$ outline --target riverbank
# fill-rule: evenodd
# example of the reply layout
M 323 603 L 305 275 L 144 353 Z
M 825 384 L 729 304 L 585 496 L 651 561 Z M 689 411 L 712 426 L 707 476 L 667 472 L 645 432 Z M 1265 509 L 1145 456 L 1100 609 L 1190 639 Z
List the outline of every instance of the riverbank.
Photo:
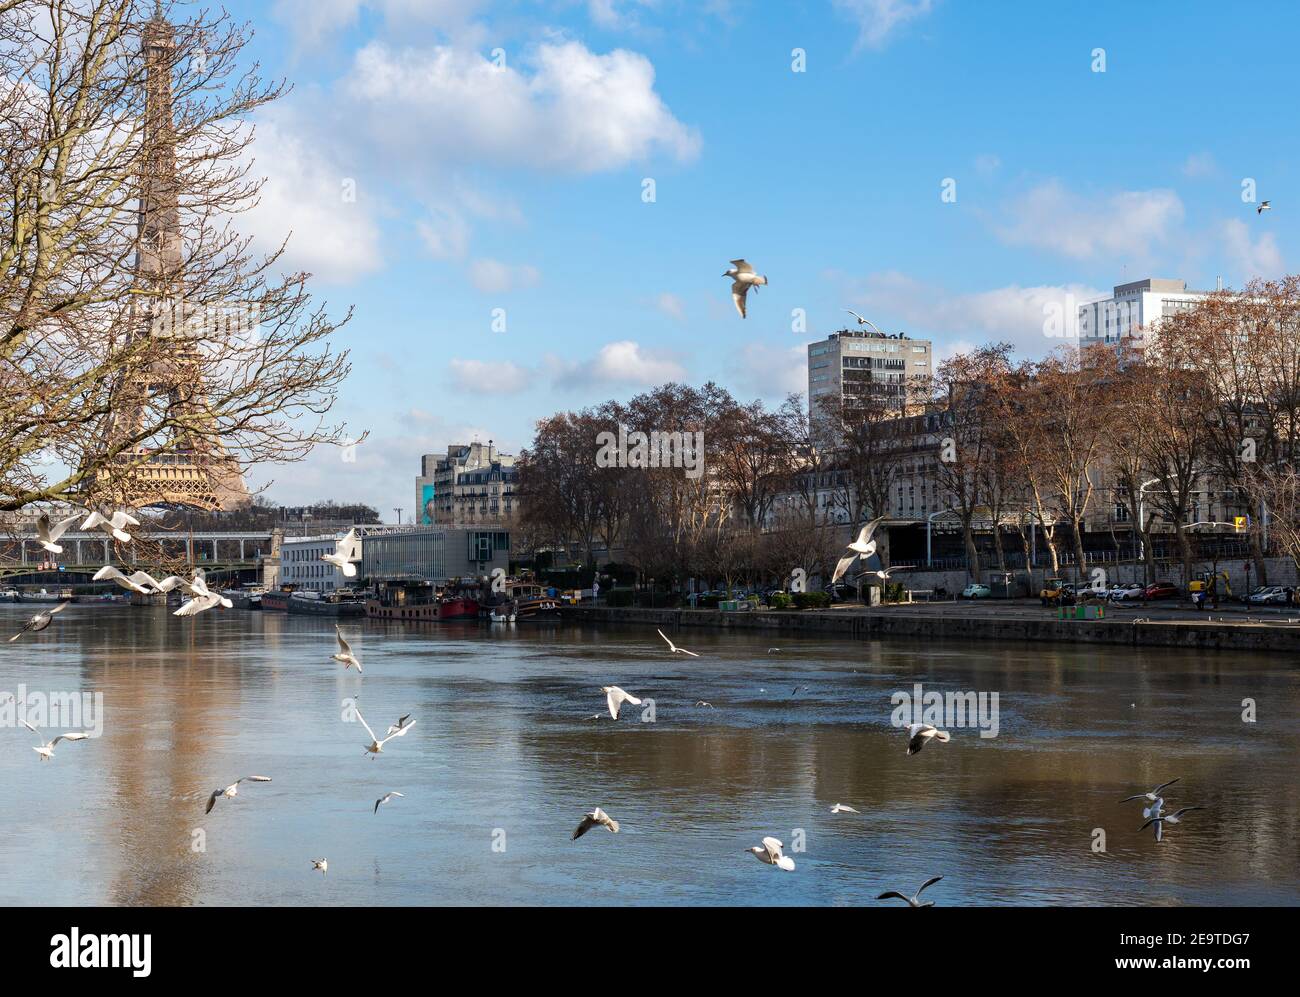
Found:
M 1300 654 L 1300 623 L 1289 623 L 1284 619 L 1152 619 L 1143 615 L 1090 621 L 1056 619 L 1055 610 L 1029 606 L 990 607 L 947 603 L 936 606 L 838 607 L 825 610 L 724 612 L 714 610 L 626 608 L 577 606 L 561 608 L 561 618 L 574 623 L 607 625 L 629 624 L 669 629 L 708 628 L 858 638 L 896 637 L 914 639 L 1022 641 L 1117 645 Z

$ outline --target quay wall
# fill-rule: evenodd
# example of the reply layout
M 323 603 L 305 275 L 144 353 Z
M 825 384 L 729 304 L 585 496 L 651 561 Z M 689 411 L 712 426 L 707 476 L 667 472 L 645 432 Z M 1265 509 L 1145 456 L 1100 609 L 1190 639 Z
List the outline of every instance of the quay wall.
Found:
M 1250 651 L 1287 654 L 1300 665 L 1300 626 L 1200 621 L 1141 621 L 1125 620 L 1065 621 L 1052 618 L 1030 619 L 1010 617 L 915 614 L 894 608 L 883 611 L 852 610 L 723 612 L 712 610 L 591 607 L 574 606 L 561 608 L 562 620 L 582 624 L 630 624 L 655 627 L 668 631 L 693 627 L 856 638 L 903 637 L 913 639 L 934 639 L 1022 641 L 1188 648 L 1199 650 Z

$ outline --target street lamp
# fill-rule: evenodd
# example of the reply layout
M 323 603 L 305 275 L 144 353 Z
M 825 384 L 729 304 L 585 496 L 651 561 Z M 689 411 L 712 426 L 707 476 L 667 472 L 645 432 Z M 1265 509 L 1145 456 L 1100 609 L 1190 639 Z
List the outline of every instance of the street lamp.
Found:
M 926 563 L 928 569 L 932 563 L 931 550 L 932 522 L 936 516 L 942 515 L 954 511 L 951 509 L 945 508 L 932 513 L 927 516 L 926 543 Z

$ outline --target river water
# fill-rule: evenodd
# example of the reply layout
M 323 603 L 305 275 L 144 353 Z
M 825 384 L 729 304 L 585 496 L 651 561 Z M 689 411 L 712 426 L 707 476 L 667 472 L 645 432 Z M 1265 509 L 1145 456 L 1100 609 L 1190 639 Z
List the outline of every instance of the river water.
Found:
M 15 904 L 771 904 L 872 905 L 885 888 L 911 892 L 930 875 L 945 878 L 924 895 L 939 905 L 1300 904 L 1300 668 L 1275 657 L 1031 644 L 831 640 L 688 631 L 674 637 L 702 657 L 670 656 L 652 628 L 583 629 L 542 624 L 409 626 L 362 620 L 345 624 L 365 675 L 336 665 L 331 620 L 220 609 L 186 621 L 160 610 L 70 606 L 45 632 L 0 645 L 0 703 L 17 694 L 31 711 L 48 695 L 102 693 L 102 736 L 59 745 L 48 763 L 31 750 L 39 739 L 15 723 L 13 703 L 0 706 L 0 903 Z M 891 725 L 891 695 L 919 684 L 924 691 L 998 693 L 997 737 L 970 726 L 908 758 L 905 734 Z M 1155 843 L 1137 804 L 1117 801 L 1176 777 L 1166 807 L 1202 806 Z M 349 698 L 378 732 L 407 712 L 418 724 L 371 759 L 360 724 L 344 721 Z M 792 874 L 765 865 L 743 851 L 767 834 L 781 839 L 797 864 Z M 613 683 L 653 702 L 609 720 L 599 687 Z M 581 814 L 597 804 L 622 823 L 617 836 L 599 828 L 571 842 Z M 204 816 L 208 793 L 250 773 L 271 776 L 271 784 L 247 784 Z M 14 632 L 31 606 L 0 606 L 0 636 Z M 374 800 L 392 789 L 406 794 L 373 813 Z M 1256 723 L 1242 722 L 1243 699 L 1255 702 Z M 318 857 L 329 859 L 328 876 L 310 870 Z M 861 812 L 831 814 L 835 802 Z

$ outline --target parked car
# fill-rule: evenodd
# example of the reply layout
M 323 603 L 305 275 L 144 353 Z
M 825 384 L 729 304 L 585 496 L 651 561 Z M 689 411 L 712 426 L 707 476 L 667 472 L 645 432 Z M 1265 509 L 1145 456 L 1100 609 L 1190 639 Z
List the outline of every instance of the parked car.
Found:
M 1146 587 L 1143 598 L 1150 600 L 1176 598 L 1181 594 L 1181 590 L 1175 584 L 1168 582 L 1156 582 Z
M 1262 586 L 1255 589 L 1247 598 L 1247 603 L 1255 605 L 1287 605 L 1288 598 L 1285 589 L 1280 586 Z
M 1120 583 L 1111 587 L 1108 593 L 1108 598 L 1112 601 L 1128 601 L 1141 599 L 1145 590 L 1145 586 L 1135 583 Z
M 987 598 L 991 597 L 991 590 L 989 586 L 977 582 L 968 584 L 961 592 L 960 598 L 968 599 Z

